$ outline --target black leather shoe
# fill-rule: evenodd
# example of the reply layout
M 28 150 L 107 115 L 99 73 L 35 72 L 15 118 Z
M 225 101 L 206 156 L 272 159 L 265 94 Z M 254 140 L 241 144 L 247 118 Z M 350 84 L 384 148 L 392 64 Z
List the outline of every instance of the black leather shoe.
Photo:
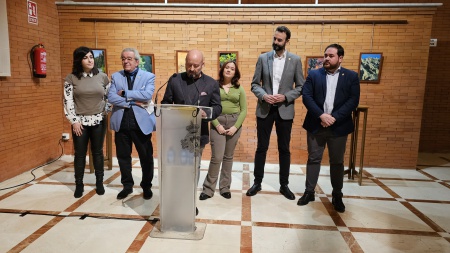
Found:
M 126 198 L 127 196 L 133 192 L 133 190 L 131 189 L 124 189 L 117 195 L 117 199 L 120 199 L 118 200 Z
M 256 183 L 247 191 L 246 195 L 249 196 L 253 196 L 257 194 L 257 192 L 261 191 L 261 184 L 258 184 Z
M 199 200 L 205 200 L 209 198 L 212 198 L 206 194 L 202 192 L 199 197 Z
M 226 193 L 221 193 L 221 196 L 227 199 L 230 199 L 231 197 L 231 193 L 229 192 L 224 192 Z
M 301 206 L 306 205 L 311 201 L 314 201 L 315 199 L 314 192 L 310 193 L 312 192 L 305 192 L 301 198 L 299 200 L 297 204 L 297 205 Z
M 197 207 L 196 208 L 196 217 L 198 215 L 199 211 Z
M 153 193 L 151 189 L 151 188 L 144 189 L 143 187 L 143 198 L 147 200 L 151 199 L 153 195 Z
M 333 197 L 332 199 L 332 203 L 334 207 L 334 209 L 338 212 L 342 213 L 345 212 L 345 206 L 342 200 L 342 198 L 338 197 Z
M 292 193 L 287 185 L 283 185 L 285 186 L 280 186 L 280 188 L 279 192 L 283 195 L 288 199 L 291 200 L 295 200 L 295 195 Z

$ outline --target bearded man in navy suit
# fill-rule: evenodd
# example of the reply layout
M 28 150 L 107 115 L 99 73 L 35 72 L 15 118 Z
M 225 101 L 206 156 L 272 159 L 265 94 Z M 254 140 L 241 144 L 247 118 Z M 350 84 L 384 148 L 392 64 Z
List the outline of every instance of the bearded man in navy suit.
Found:
M 340 67 L 344 56 L 344 48 L 338 44 L 331 44 L 325 49 L 323 67 L 320 69 L 310 71 L 303 87 L 303 102 L 307 109 L 307 114 L 304 121 L 303 128 L 307 130 L 307 136 L 308 158 L 306 170 L 306 187 L 305 192 L 299 200 L 297 204 L 301 206 L 305 205 L 315 200 L 314 194 L 314 190 L 318 180 L 321 162 L 325 146 L 328 146 L 330 162 L 330 178 L 333 189 L 332 194 L 332 203 L 336 211 L 341 212 L 345 212 L 345 206 L 342 200 L 343 195 L 342 190 L 343 186 L 344 164 L 344 155 L 346 146 L 347 136 L 354 131 L 354 126 L 352 118 L 352 113 L 357 107 L 359 103 L 360 93 L 360 85 L 358 76 L 356 72 Z

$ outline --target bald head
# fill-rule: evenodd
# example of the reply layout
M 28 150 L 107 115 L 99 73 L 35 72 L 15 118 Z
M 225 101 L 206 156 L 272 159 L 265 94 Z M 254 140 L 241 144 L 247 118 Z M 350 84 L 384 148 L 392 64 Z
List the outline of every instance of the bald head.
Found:
M 200 78 L 201 77 L 202 67 L 204 66 L 203 55 L 201 51 L 194 49 L 195 50 L 191 50 L 187 53 L 185 61 L 186 71 L 189 77 L 196 79 Z

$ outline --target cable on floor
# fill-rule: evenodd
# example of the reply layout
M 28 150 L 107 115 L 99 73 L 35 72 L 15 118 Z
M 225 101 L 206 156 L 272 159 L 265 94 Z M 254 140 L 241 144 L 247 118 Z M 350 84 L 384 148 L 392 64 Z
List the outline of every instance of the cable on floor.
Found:
M 33 174 L 33 179 L 30 180 L 30 181 L 13 186 L 5 188 L 1 188 L 0 191 L 15 188 L 24 185 L 25 185 L 35 180 L 36 178 L 35 174 L 33 172 L 37 169 L 50 164 L 60 159 L 62 156 L 64 152 L 64 149 L 61 143 L 63 142 L 62 138 L 61 138 L 58 143 L 61 148 L 61 153 L 59 157 L 53 160 L 39 166 L 34 168 L 31 171 L 32 176 Z

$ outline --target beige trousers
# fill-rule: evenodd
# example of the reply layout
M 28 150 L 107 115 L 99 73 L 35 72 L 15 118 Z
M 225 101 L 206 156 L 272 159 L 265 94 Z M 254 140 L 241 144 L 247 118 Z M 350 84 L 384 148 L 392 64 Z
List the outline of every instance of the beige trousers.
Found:
M 218 133 L 215 127 L 211 126 L 210 137 L 211 151 L 212 155 L 209 166 L 208 173 L 203 184 L 203 193 L 213 197 L 218 180 L 219 172 L 220 171 L 219 189 L 221 194 L 223 193 L 230 192 L 232 167 L 233 163 L 234 151 L 241 133 L 242 128 L 239 128 L 233 136 L 222 135 Z M 220 124 L 226 129 L 228 129 L 234 125 L 238 118 L 239 114 L 224 114 L 217 118 Z M 222 170 L 219 169 L 222 165 Z

